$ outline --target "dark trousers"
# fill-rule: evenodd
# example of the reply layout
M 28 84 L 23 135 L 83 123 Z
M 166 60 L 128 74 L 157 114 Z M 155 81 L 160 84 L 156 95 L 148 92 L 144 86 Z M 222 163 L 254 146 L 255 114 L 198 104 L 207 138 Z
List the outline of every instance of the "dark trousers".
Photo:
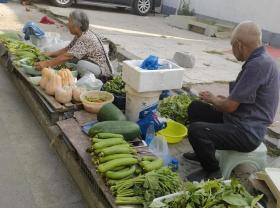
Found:
M 189 130 L 189 134 L 188 138 L 202 166 L 206 171 L 210 172 L 215 171 L 219 169 L 219 164 L 215 156 L 215 150 L 233 150 L 241 152 L 250 152 L 254 150 L 258 147 L 260 143 L 247 135 L 246 135 L 244 131 L 233 124 L 223 123 L 223 113 L 217 111 L 210 105 L 206 103 L 199 101 L 194 101 L 189 105 L 188 113 L 190 121 Z

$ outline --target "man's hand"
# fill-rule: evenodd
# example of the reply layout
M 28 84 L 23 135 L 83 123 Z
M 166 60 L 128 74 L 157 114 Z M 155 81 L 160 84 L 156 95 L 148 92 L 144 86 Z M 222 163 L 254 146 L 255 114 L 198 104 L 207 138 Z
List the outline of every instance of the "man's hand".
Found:
M 226 97 L 222 95 L 217 95 L 218 98 L 222 99 L 226 99 Z
M 235 111 L 237 111 L 236 110 L 240 104 L 239 102 L 232 100 L 229 99 L 224 96 L 221 95 L 215 96 L 210 92 L 208 91 L 204 91 L 199 93 L 200 99 L 204 101 L 213 105 L 218 111 L 222 112 L 226 112 L 231 113 Z
M 211 92 L 207 91 L 203 91 L 199 93 L 199 95 L 200 99 L 208 103 L 211 103 L 212 104 L 215 98 L 215 97 Z
M 48 67 L 47 63 L 45 62 L 47 61 L 40 61 L 42 62 L 38 62 L 34 64 L 35 68 L 40 71 L 44 68 Z

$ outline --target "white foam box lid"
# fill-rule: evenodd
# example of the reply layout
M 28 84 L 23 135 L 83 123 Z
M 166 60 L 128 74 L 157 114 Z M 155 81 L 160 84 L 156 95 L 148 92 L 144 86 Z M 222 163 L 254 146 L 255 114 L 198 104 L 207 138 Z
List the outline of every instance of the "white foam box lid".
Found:
M 157 91 L 175 89 L 181 89 L 183 83 L 184 69 L 180 67 L 174 63 L 168 60 L 164 59 L 159 59 L 159 64 L 164 66 L 168 65 L 168 68 L 161 68 L 157 70 L 149 70 L 141 69 L 140 66 L 144 60 L 131 60 L 123 62 L 122 77 L 123 81 L 136 91 L 138 92 L 142 92 Z

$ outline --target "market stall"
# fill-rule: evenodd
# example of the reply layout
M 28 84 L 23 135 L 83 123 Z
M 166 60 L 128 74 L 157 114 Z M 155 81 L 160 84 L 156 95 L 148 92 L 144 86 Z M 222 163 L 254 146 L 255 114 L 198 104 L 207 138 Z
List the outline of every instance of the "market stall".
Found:
M 41 106 L 47 116 L 50 123 L 54 124 L 56 121 L 71 117 L 73 116 L 73 112 L 77 110 L 82 109 L 82 106 L 80 102 L 76 102 L 60 103 L 56 100 L 55 100 L 53 96 L 48 95 L 38 84 L 38 83 L 41 78 L 41 73 L 34 70 L 36 69 L 28 68 L 27 66 L 18 64 L 16 62 L 18 59 L 15 53 L 11 53 L 5 46 L 4 43 L 0 44 L 1 56 L 1 63 L 11 72 L 12 76 L 16 79 L 15 82 L 16 85 L 18 81 L 18 88 L 21 89 L 20 82 L 29 90 L 36 99 Z M 24 93 L 23 89 L 20 93 Z
M 122 77 L 118 77 L 108 82 L 103 86 L 102 91 L 78 90 L 76 101 L 73 95 L 75 87 L 67 88 L 74 85 L 74 78 L 70 69 L 61 68 L 56 71 L 52 69 L 44 69 L 40 78 L 30 72 L 32 64 L 36 60 L 45 59 L 34 46 L 25 45 L 18 40 L 2 40 L 0 47 L 1 62 L 8 69 L 13 80 L 25 98 L 51 140 L 51 145 L 55 148 L 81 190 L 90 207 L 120 207 L 124 206 L 133 207 L 137 206 L 142 207 L 210 207 L 215 204 L 225 207 L 231 206 L 244 207 L 249 206 L 253 208 L 259 206 L 257 203 L 261 197 L 253 197 L 235 180 L 226 183 L 220 180 L 214 180 L 198 185 L 194 183 L 185 183 L 178 173 L 178 164 L 172 162 L 168 156 L 168 143 L 177 143 L 186 137 L 187 131 L 185 126 L 187 118 L 183 115 L 193 98 L 186 95 L 168 97 L 162 101 L 158 108 L 159 100 L 162 90 L 182 88 L 183 69 L 168 60 L 160 60 L 157 71 L 141 71 L 140 67 L 141 61 L 131 61 L 125 62 Z M 157 111 L 163 116 L 169 119 L 166 123 L 156 117 Z M 165 147 L 156 147 L 158 143 L 159 144 Z M 158 150 L 151 148 L 152 144 Z M 26 49 L 23 54 L 22 48 Z M 154 131 L 158 132 L 157 137 Z M 184 205 L 180 204 L 183 200 Z

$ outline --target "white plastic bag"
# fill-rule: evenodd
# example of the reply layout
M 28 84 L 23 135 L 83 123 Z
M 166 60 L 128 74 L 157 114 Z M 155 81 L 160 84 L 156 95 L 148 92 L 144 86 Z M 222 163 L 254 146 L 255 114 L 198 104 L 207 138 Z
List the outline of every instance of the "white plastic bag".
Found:
M 65 47 L 68 45 L 69 45 L 70 41 L 65 41 L 61 39 L 61 35 L 59 33 L 51 32 L 47 32 L 43 38 L 41 39 L 36 39 L 33 37 L 31 37 L 31 39 L 32 43 L 38 47 L 43 51 L 56 51 Z
M 160 136 L 155 136 L 151 142 L 149 146 L 149 150 L 158 157 L 163 159 L 164 160 L 164 164 L 167 165 L 170 163 L 170 158 L 168 146 L 167 142 L 164 137 Z
M 78 87 L 82 87 L 87 89 L 88 90 L 100 90 L 103 84 L 101 80 L 95 78 L 94 74 L 92 73 L 86 73 L 83 77 L 78 80 L 76 84 Z

